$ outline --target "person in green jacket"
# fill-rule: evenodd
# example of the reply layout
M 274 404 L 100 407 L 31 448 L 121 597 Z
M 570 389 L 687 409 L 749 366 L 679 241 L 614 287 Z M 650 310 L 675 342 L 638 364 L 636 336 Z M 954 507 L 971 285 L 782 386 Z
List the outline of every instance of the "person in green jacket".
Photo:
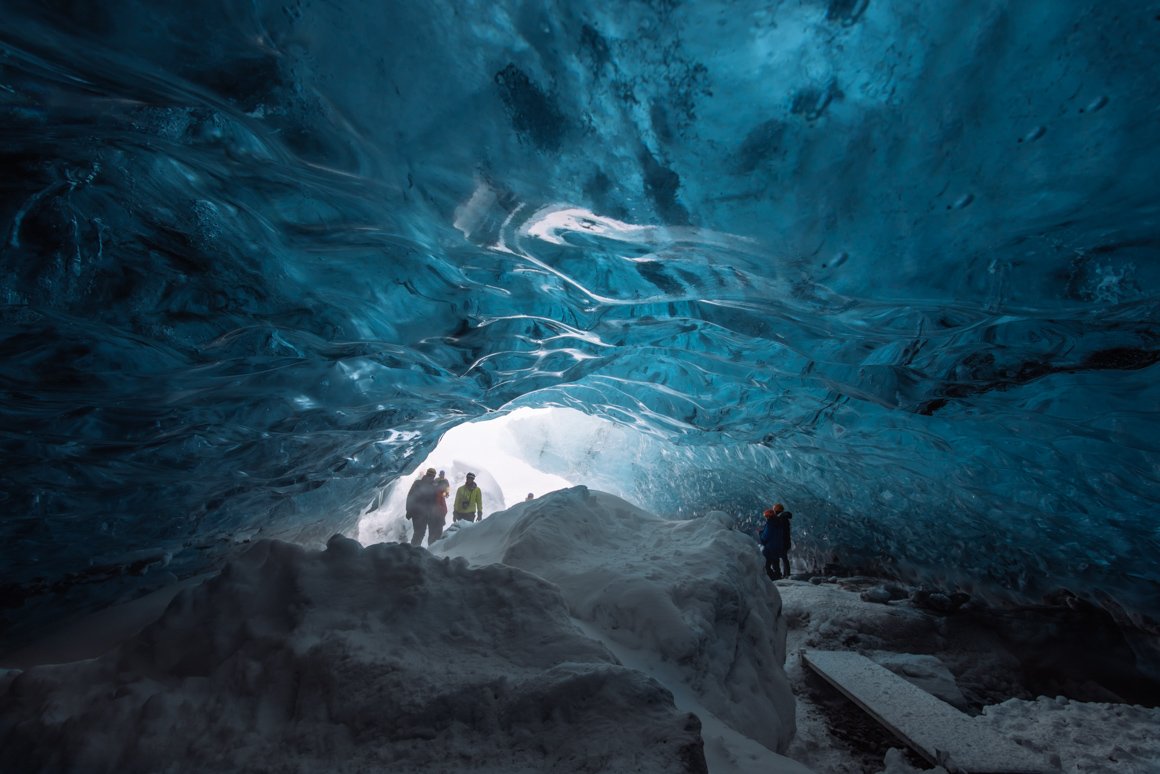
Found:
M 465 520 L 474 522 L 477 518 L 482 519 L 482 494 L 475 482 L 475 473 L 467 473 L 465 483 L 456 490 L 453 506 L 453 521 Z

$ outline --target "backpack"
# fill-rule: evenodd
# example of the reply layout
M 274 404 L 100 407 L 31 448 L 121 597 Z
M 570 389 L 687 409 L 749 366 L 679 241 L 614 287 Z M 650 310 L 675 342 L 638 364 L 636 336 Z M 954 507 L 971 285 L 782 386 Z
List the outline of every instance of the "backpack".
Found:
M 422 478 L 413 484 L 408 493 L 406 501 L 406 514 L 408 519 L 417 514 L 426 515 L 431 509 L 431 502 L 436 492 L 433 480 Z

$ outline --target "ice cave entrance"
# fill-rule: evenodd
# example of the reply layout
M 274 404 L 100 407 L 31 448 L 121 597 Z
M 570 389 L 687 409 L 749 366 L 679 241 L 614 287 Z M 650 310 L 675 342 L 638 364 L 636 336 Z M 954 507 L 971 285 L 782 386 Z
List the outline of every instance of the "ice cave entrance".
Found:
M 584 482 L 568 477 L 583 472 L 583 460 L 597 454 L 615 431 L 613 423 L 568 408 L 520 408 L 496 418 L 465 423 L 446 432 L 434 450 L 399 479 L 388 487 L 360 519 L 357 538 L 364 545 L 402 539 L 405 530 L 404 505 L 409 484 L 428 467 L 445 471 L 454 492 L 464 482 L 466 473 L 474 472 L 478 483 L 483 490 L 485 516 L 524 501 L 529 493 L 538 496 Z

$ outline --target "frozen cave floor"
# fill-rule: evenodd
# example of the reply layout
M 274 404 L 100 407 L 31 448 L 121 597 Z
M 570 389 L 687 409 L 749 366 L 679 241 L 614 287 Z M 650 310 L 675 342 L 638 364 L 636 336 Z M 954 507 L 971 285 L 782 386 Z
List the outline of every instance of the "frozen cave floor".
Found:
M 1080 611 L 1067 612 L 1050 607 L 1013 610 L 965 609 L 941 612 L 914 605 L 915 591 L 883 578 L 798 575 L 776 582 L 788 626 L 785 670 L 796 701 L 796 735 L 785 756 L 826 774 L 907 774 L 918 771 L 945 771 L 930 764 L 801 662 L 804 650 L 855 650 L 971 716 L 981 716 L 996 732 L 1042 755 L 1054 772 L 1160 772 L 1160 742 L 1146 729 L 1160 721 L 1160 685 L 1133 669 L 1130 653 L 1112 624 Z
M 1103 630 L 1081 614 L 1066 618 L 1057 610 L 994 611 L 966 606 L 954 611 L 929 610 L 915 604 L 916 591 L 874 577 L 797 576 L 770 585 L 778 590 L 787 627 L 785 671 L 795 699 L 796 733 L 784 756 L 820 774 L 910 774 L 917 771 L 937 771 L 881 726 L 801 663 L 802 650 L 856 650 L 968 714 L 982 717 L 996 732 L 1040 754 L 1052 772 L 1160 772 L 1160 742 L 1153 730 L 1160 725 L 1160 695 L 1154 682 L 1133 673 L 1113 630 Z M 104 611 L 15 658 L 13 653 L 0 655 L 0 664 L 27 669 L 40 664 L 94 658 L 120 640 L 129 639 L 159 616 L 172 592 Z M 741 774 L 748 769 L 711 767 L 712 774 Z M 798 771 L 783 759 L 768 771 Z M 0 669 L 0 687 L 18 673 Z M 1136 692 L 1129 700 L 1112 689 Z

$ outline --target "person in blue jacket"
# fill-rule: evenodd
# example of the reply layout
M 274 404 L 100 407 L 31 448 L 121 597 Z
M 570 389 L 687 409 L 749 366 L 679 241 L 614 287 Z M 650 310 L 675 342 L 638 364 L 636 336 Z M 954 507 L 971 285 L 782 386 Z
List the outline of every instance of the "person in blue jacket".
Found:
M 766 522 L 759 535 L 764 561 L 764 568 L 767 575 L 773 581 L 779 580 L 782 576 L 779 568 L 779 560 L 784 552 L 784 543 L 785 531 L 777 512 L 773 507 L 764 511 Z
M 791 547 L 791 522 L 793 515 L 790 511 L 786 510 L 781 503 L 777 503 L 773 507 L 776 519 L 781 525 L 783 535 L 779 559 L 780 563 L 781 573 L 784 578 L 789 578 L 791 573 L 790 563 L 788 557 L 788 553 Z

